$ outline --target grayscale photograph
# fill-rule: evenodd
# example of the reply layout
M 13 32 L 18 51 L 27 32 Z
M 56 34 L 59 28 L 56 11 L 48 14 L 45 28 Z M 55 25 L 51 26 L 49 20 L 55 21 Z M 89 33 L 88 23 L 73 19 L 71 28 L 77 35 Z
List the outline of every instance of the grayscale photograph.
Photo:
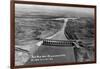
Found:
M 28 65 L 38 65 L 53 64 L 72 63 L 86 62 L 90 62 L 95 61 L 95 21 L 94 16 L 95 16 L 94 12 L 94 8 L 79 7 L 67 6 L 46 5 L 32 4 L 17 4 L 16 2 L 15 7 L 15 66 Z

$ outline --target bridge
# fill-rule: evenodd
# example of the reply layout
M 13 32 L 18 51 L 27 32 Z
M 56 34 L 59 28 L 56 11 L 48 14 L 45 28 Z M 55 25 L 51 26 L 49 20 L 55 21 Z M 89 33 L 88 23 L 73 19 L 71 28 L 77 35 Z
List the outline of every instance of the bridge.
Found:
M 53 20 L 64 20 L 64 23 L 61 29 L 62 30 L 60 30 L 56 33 L 55 34 L 44 39 L 39 38 L 41 39 L 37 39 L 41 41 L 36 44 L 37 46 L 41 46 L 44 41 L 45 41 L 46 44 L 47 42 L 46 43 L 47 39 L 49 39 L 49 45 L 51 40 L 52 40 L 52 44 L 55 43 L 54 40 L 61 40 L 61 41 L 58 42 L 62 42 L 62 40 L 68 40 L 65 42 L 68 43 L 70 41 L 67 41 L 71 39 L 70 44 L 72 42 L 73 44 L 72 39 L 73 39 L 75 43 L 75 40 L 79 40 L 78 39 L 75 34 L 74 35 L 71 31 L 70 33 L 71 28 L 67 26 L 69 25 L 68 22 L 69 19 L 74 20 L 78 18 L 57 18 L 55 19 L 50 19 Z M 56 42 L 57 42 L 58 41 L 56 41 Z

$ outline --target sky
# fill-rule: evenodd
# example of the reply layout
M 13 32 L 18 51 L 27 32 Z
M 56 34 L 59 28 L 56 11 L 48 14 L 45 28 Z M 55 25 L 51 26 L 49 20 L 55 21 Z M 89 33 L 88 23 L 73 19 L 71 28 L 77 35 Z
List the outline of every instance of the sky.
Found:
M 65 6 L 67 7 L 63 6 L 53 6 L 45 5 L 41 5 L 27 4 L 15 4 L 15 8 L 16 12 L 18 11 L 27 12 L 25 13 L 34 12 L 33 14 L 36 13 L 34 14 L 47 15 L 61 15 L 65 16 L 70 15 L 75 15 L 78 16 L 76 15 L 85 16 L 92 15 L 93 17 L 94 12 L 94 8 L 86 8 L 80 7 L 82 8 L 78 7 L 71 7 Z

